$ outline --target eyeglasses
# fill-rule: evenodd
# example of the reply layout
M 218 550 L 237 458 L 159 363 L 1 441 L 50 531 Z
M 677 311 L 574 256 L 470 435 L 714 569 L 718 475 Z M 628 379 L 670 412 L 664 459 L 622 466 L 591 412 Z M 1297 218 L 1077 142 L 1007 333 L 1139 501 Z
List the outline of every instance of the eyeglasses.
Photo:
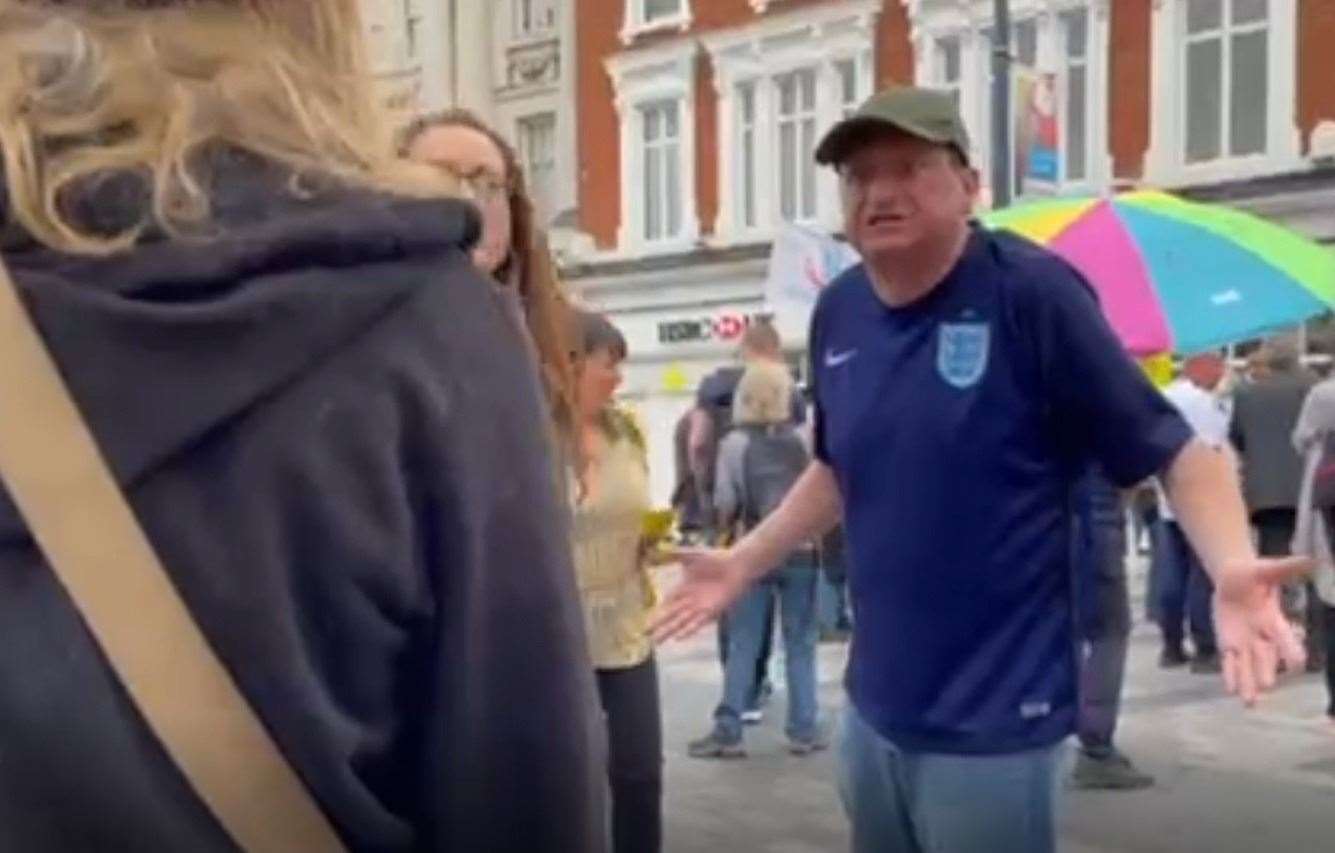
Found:
M 854 190 L 864 190 L 880 180 L 889 179 L 901 184 L 911 183 L 929 175 L 941 171 L 950 161 L 949 155 L 939 152 L 930 152 L 913 157 L 891 160 L 875 160 L 854 164 L 847 164 L 838 172 L 846 186 Z
M 477 201 L 489 204 L 507 200 L 512 189 L 511 182 L 491 171 L 483 168 L 478 168 L 466 172 L 452 165 L 438 164 L 438 168 L 458 181 L 468 196 Z

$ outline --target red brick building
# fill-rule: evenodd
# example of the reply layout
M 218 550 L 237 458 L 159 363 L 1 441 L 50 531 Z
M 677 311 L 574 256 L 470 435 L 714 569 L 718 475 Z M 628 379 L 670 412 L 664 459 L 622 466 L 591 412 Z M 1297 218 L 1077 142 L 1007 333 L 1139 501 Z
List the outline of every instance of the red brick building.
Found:
M 699 376 L 728 357 L 733 342 L 714 333 L 764 309 L 764 286 L 771 239 L 786 222 L 832 233 L 840 227 L 835 177 L 812 163 L 811 152 L 822 132 L 873 91 L 894 82 L 915 82 L 954 90 L 975 140 L 974 160 L 987 176 L 990 164 L 992 0 L 576 0 L 579 223 L 587 251 L 568 260 L 567 275 L 588 300 L 614 313 L 634 351 L 627 389 L 641 404 L 656 445 L 655 491 L 666 495 L 671 427 Z M 1042 113 L 1053 133 L 1046 143 L 1017 143 L 1017 191 L 1022 198 L 1063 193 L 1106 193 L 1126 185 L 1154 185 L 1249 207 L 1335 242 L 1335 34 L 1335 3 L 1330 0 L 1011 0 L 1018 114 Z M 800 323 L 784 328 L 795 352 L 802 348 Z

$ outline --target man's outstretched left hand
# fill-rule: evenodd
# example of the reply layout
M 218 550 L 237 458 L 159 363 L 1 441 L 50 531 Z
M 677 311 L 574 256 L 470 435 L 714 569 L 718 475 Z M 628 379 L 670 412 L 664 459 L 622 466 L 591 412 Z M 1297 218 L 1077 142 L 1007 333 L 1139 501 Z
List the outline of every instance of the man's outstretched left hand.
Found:
M 1282 611 L 1280 604 L 1280 589 L 1284 583 L 1306 575 L 1314 567 L 1311 559 L 1294 557 L 1282 559 L 1259 559 L 1227 566 L 1215 577 L 1214 616 L 1216 634 L 1225 682 L 1230 693 L 1239 696 L 1248 707 L 1254 706 L 1260 695 L 1276 686 L 1281 661 L 1290 673 L 1302 671 L 1306 658 L 1302 642 Z

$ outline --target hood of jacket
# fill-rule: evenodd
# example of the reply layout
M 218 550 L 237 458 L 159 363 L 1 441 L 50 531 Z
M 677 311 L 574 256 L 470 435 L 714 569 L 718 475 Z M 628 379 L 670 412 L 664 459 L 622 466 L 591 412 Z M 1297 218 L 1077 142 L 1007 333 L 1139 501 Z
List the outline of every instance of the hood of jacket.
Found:
M 28 309 L 122 488 L 277 393 L 358 337 L 431 280 L 442 254 L 468 251 L 477 238 L 480 224 L 472 206 L 453 200 L 412 200 L 330 186 L 297 192 L 285 171 L 232 149 L 210 154 L 213 207 L 209 236 L 172 239 L 152 231 L 132 250 L 109 257 L 74 256 L 42 248 L 13 225 L 0 181 L 0 249 Z M 143 189 L 132 179 L 104 181 L 79 198 L 74 215 L 94 230 L 112 231 L 130 221 L 131 211 L 142 208 Z M 0 494 L 0 542 L 28 535 L 10 498 Z

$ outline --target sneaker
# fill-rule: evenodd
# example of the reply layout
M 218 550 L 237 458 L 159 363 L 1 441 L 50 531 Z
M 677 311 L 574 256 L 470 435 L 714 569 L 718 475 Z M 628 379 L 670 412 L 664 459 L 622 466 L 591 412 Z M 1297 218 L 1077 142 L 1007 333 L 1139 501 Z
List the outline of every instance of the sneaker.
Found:
M 764 718 L 764 712 L 759 708 L 747 709 L 740 714 L 740 721 L 745 725 L 758 725 L 762 723 Z
M 1207 654 L 1198 654 L 1192 659 L 1190 667 L 1190 672 L 1194 674 L 1200 674 L 1205 675 L 1222 673 L 1222 664 L 1218 653 L 1209 653 Z
M 828 748 L 828 743 L 818 737 L 807 740 L 790 739 L 788 747 L 790 754 L 797 756 L 806 756 L 816 752 L 822 751 Z
M 1153 777 L 1138 770 L 1128 758 L 1116 750 L 1106 757 L 1093 756 L 1081 750 L 1078 756 L 1072 779 L 1073 787 L 1082 790 L 1138 790 L 1152 787 L 1155 782 Z
M 1172 669 L 1182 667 L 1189 663 L 1191 659 L 1189 658 L 1180 646 L 1165 646 L 1162 651 L 1159 660 L 1159 666 L 1163 669 Z
M 707 736 L 688 744 L 688 753 L 692 758 L 709 759 L 723 759 L 742 758 L 746 756 L 745 749 L 741 740 L 731 741 L 724 740 L 717 732 L 713 732 Z

